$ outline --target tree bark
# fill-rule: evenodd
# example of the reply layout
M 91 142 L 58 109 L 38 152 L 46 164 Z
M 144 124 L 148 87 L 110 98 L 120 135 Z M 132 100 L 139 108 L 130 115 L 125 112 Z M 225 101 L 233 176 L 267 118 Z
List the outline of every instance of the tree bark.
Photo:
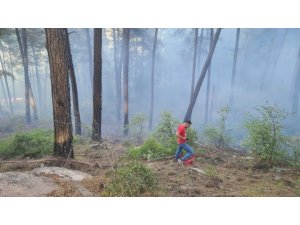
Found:
M 118 44 L 119 40 L 118 39 L 117 41 L 116 32 L 114 28 L 113 30 L 113 37 L 114 51 L 114 55 L 115 73 L 115 78 L 116 96 L 116 114 L 117 122 L 120 123 L 121 121 L 121 69 L 120 64 L 122 64 L 122 63 L 119 56 L 120 54 L 120 49 Z M 117 38 L 119 39 L 119 37 Z
M 199 69 L 196 70 L 200 72 L 198 73 L 202 72 L 200 71 L 201 67 L 200 69 L 201 57 L 201 51 L 202 53 L 201 49 L 202 51 L 203 36 L 204 28 L 202 28 L 201 31 L 199 40 L 199 44 L 198 47 L 199 45 L 198 54 L 198 64 L 197 62 Z
M 218 41 L 219 35 L 220 37 L 221 28 L 218 28 L 215 35 L 212 43 L 212 47 L 209 52 L 205 63 L 202 69 L 201 73 L 194 91 L 192 99 L 189 104 L 185 117 L 185 120 L 191 120 L 193 109 L 198 95 L 204 79 L 207 71 L 208 67 L 210 64 L 215 48 Z
M 39 101 L 39 110 L 41 114 L 42 108 L 42 96 L 41 89 L 40 76 L 38 68 L 38 61 L 36 55 L 35 46 L 33 45 L 31 46 L 32 50 L 33 56 L 35 68 L 35 72 L 37 81 L 38 97 Z
M 89 28 L 85 28 L 86 38 L 87 47 L 88 51 L 88 60 L 89 60 L 88 64 L 90 79 L 91 85 L 91 89 L 93 86 L 93 78 L 92 63 L 92 49 L 91 45 L 90 36 Z
M 230 97 L 229 106 L 232 107 L 234 98 L 234 94 L 235 80 L 236 74 L 237 60 L 239 44 L 240 28 L 237 28 L 236 33 L 236 38 L 234 54 L 233 65 L 232 70 L 231 87 L 231 92 Z
M 195 29 L 194 46 L 193 62 L 192 69 L 192 75 L 191 92 L 190 99 L 191 101 L 192 97 L 194 90 L 195 77 L 196 65 L 197 54 L 198 42 L 198 28 Z
M 68 37 L 67 29 L 45 29 L 46 33 L 46 38 L 48 54 L 49 58 L 50 72 L 52 92 L 53 116 L 54 126 L 54 154 L 63 157 L 74 157 L 72 140 L 73 142 L 72 127 L 71 113 L 70 100 L 70 92 L 68 71 L 69 59 L 68 43 L 66 41 Z
M 93 89 L 93 124 L 92 139 L 96 141 L 101 141 L 101 135 L 102 103 L 102 29 L 100 28 L 95 28 L 94 31 L 94 68 Z
M 0 76 L 1 87 L 3 92 L 3 96 L 5 100 L 6 105 L 8 108 L 9 104 L 7 98 L 6 91 L 5 93 L 5 88 L 3 83 L 2 76 Z
M 158 28 L 156 28 L 155 31 L 153 46 L 152 53 L 152 59 L 151 76 L 151 96 L 150 111 L 149 128 L 149 130 L 152 130 L 153 123 L 153 119 L 154 103 L 154 76 L 155 62 L 155 58 L 157 42 Z
M 66 39 L 69 57 L 69 72 L 71 83 L 73 107 L 75 123 L 75 134 L 80 135 L 81 135 L 81 123 L 79 106 L 78 97 L 77 84 L 76 79 L 73 62 L 72 56 L 70 43 L 69 38 L 69 34 Z
M 210 86 L 211 70 L 211 61 L 210 64 L 208 68 L 207 82 L 206 95 L 205 113 L 205 124 L 207 124 L 208 120 L 209 103 L 210 90 Z M 213 36 L 213 30 L 211 27 L 210 32 L 210 37 L 209 52 L 212 46 Z
M 128 99 L 129 101 L 128 90 L 128 83 L 129 63 L 129 45 L 130 33 L 130 29 L 123 28 L 123 38 L 124 54 L 123 73 L 123 80 L 124 108 L 124 121 L 123 134 L 124 136 L 128 136 L 129 130 L 129 104 Z
M 2 74 L 2 75 L 4 78 L 6 86 L 6 88 L 8 95 L 8 100 L 10 108 L 11 113 L 12 115 L 14 114 L 14 110 L 12 104 L 10 90 L 7 79 L 8 74 L 4 72 L 9 72 L 6 69 L 4 58 L 3 49 L 2 50 L 2 57 L 0 55 L 0 60 L 3 73 Z M 3 59 L 1 58 L 3 57 Z
M 12 63 L 11 50 L 9 45 L 9 51 L 10 65 L 10 70 L 12 71 L 10 71 L 12 75 L 13 90 L 14 98 L 14 103 L 16 101 L 15 86 L 15 80 L 13 68 Z
M 25 89 L 25 99 L 26 117 L 26 124 L 31 124 L 30 104 L 29 83 L 30 83 L 29 79 L 28 68 L 28 59 L 27 48 L 25 49 L 25 45 L 27 46 L 27 40 L 26 29 L 22 28 L 22 34 L 21 36 L 18 28 L 15 29 L 19 46 L 24 70 Z M 22 39 L 21 37 L 22 35 Z

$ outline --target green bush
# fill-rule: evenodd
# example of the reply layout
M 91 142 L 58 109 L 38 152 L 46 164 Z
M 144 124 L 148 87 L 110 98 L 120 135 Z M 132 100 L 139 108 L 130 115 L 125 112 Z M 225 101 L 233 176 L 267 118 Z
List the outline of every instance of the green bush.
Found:
M 248 131 L 248 136 L 245 141 L 245 146 L 250 148 L 257 159 L 261 161 L 270 165 L 284 162 L 287 157 L 287 149 L 289 141 L 289 138 L 282 133 L 283 128 L 283 120 L 287 118 L 287 113 L 276 105 L 272 106 L 267 104 L 257 108 L 258 116 L 249 115 L 246 121 L 245 126 Z
M 144 113 L 139 113 L 132 119 L 129 125 L 131 137 L 132 135 L 136 140 L 138 143 L 142 143 L 143 141 L 145 125 L 147 118 Z
M 160 143 L 155 140 L 156 139 L 150 138 L 142 145 L 138 147 L 134 147 L 129 149 L 129 156 L 134 159 L 153 159 L 162 157 L 170 155 L 175 154 L 175 149 L 165 147 Z
M 53 136 L 53 131 L 47 130 L 42 130 L 38 129 L 28 132 L 18 133 L 2 140 L 0 140 L 0 157 L 5 158 L 12 158 L 17 156 L 26 157 L 39 157 L 52 154 L 53 148 L 54 137 Z
M 175 151 L 177 147 L 177 140 L 176 133 L 178 126 L 180 123 L 180 121 L 172 116 L 173 115 L 169 112 L 164 111 L 161 115 L 161 119 L 158 124 L 153 134 L 154 138 L 166 148 L 170 149 L 174 149 L 172 150 Z M 191 127 L 187 129 L 188 144 L 189 144 L 194 147 L 197 145 L 198 136 L 197 131 L 193 129 Z
M 293 136 L 290 140 L 290 145 L 291 149 L 290 147 L 291 152 L 290 157 L 290 161 L 293 166 L 300 167 L 300 137 L 298 136 L 294 137 Z
M 208 143 L 215 145 L 217 148 L 224 147 L 229 147 L 231 141 L 231 137 L 227 134 L 226 126 L 225 125 L 229 110 L 228 106 L 224 107 L 218 112 L 218 113 L 220 117 L 220 121 L 218 126 L 214 127 L 215 126 L 208 126 L 205 128 L 203 133 L 206 138 Z
M 134 196 L 138 196 L 147 192 L 154 195 L 158 188 L 158 182 L 151 170 L 146 167 L 142 164 L 138 162 L 129 162 L 129 163 L 118 168 L 114 171 L 111 171 L 110 176 L 111 174 L 112 179 L 105 188 L 104 193 L 103 191 L 102 196 L 110 196 L 108 197 L 117 196 L 128 196 L 130 197 Z

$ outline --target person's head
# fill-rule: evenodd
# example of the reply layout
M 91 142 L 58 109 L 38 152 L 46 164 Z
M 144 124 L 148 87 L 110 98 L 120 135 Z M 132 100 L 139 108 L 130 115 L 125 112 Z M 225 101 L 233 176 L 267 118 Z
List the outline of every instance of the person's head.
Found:
M 189 120 L 185 120 L 184 123 L 185 127 L 188 128 L 192 125 L 192 122 Z

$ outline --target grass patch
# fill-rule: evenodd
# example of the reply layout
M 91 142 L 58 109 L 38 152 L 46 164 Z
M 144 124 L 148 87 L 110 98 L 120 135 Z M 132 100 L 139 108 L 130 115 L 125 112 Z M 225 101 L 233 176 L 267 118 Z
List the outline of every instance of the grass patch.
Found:
M 28 132 L 17 133 L 17 134 L 10 136 L 0 141 L 0 157 L 6 159 L 13 158 L 17 156 L 26 157 L 41 157 L 45 155 L 51 155 L 53 151 L 53 141 L 54 143 L 53 131 L 37 129 L 32 131 Z
M 153 139 L 148 139 L 144 144 L 138 147 L 134 147 L 130 148 L 128 153 L 130 158 L 137 159 L 154 159 L 166 156 L 172 155 L 175 153 L 175 149 L 169 148 L 166 147 L 161 144 L 160 143 Z
M 113 197 L 114 196 L 126 196 L 130 197 L 135 196 L 141 196 L 145 195 L 149 196 L 154 196 L 158 188 L 158 182 L 152 171 L 145 166 L 141 163 L 134 161 L 125 164 L 115 170 L 110 171 L 109 175 L 111 180 L 105 188 L 101 196 Z

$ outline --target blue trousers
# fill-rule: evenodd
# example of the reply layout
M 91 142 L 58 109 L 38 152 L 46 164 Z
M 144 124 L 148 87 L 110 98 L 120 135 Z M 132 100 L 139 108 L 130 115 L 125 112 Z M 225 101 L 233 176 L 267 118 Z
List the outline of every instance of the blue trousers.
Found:
M 193 155 L 194 153 L 193 149 L 187 144 L 185 143 L 181 144 L 178 144 L 178 147 L 176 151 L 175 159 L 178 160 L 183 149 L 184 149 L 188 152 L 180 159 L 183 161 L 187 159 Z

